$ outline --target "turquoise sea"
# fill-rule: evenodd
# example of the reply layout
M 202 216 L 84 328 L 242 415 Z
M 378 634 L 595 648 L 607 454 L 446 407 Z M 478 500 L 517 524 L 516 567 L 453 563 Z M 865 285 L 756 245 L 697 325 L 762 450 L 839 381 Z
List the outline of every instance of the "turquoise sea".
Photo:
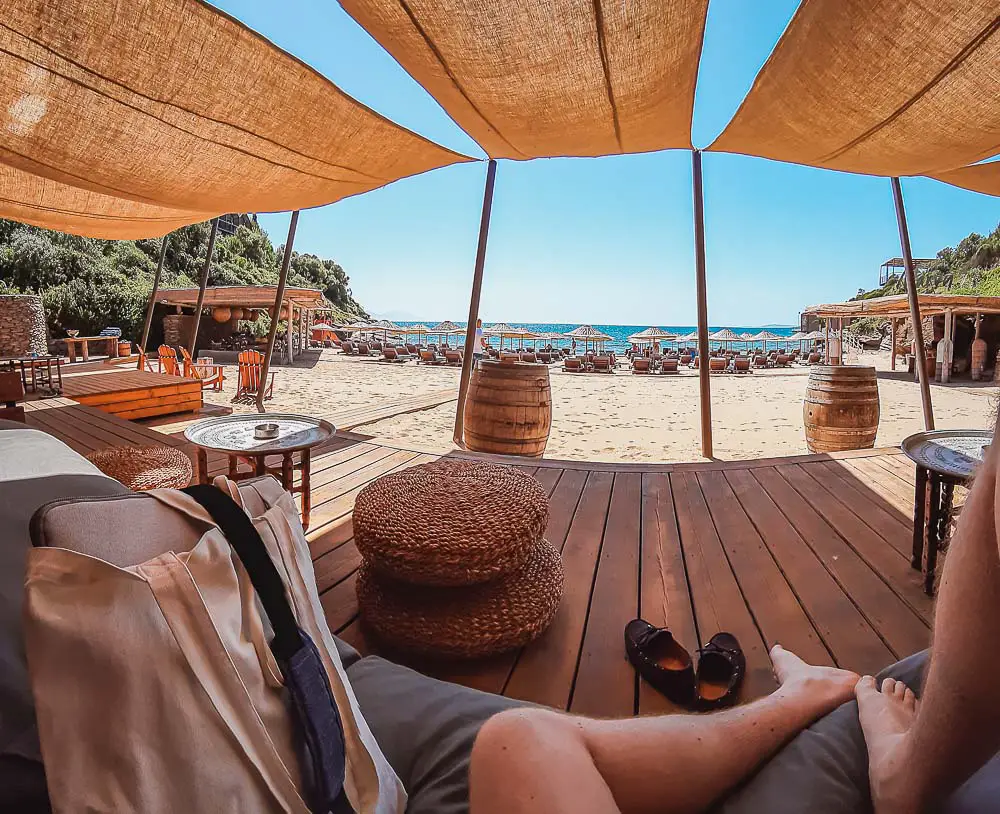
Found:
M 651 326 L 647 325 L 607 325 L 595 324 L 591 327 L 612 337 L 612 341 L 605 343 L 607 348 L 622 354 L 630 345 L 626 337 L 640 332 Z M 768 326 L 762 327 L 721 325 L 709 327 L 710 334 L 727 327 L 738 335 L 745 333 L 756 334 L 764 329 L 778 336 L 789 336 L 797 331 L 798 327 L 780 327 Z M 518 323 L 512 322 L 506 324 L 534 332 L 555 332 L 564 334 L 578 327 L 579 323 L 575 324 L 561 323 Z M 686 335 L 697 330 L 695 325 L 660 325 L 652 326 L 680 336 Z M 403 326 L 422 324 L 433 327 L 438 321 L 397 321 L 396 324 Z M 735 349 L 746 348 L 755 343 L 732 342 L 727 344 Z M 491 345 L 498 346 L 500 341 L 495 338 L 490 338 Z M 463 328 L 468 324 L 463 322 L 454 323 Z M 509 346 L 511 342 L 509 338 L 504 340 L 504 345 Z M 488 328 L 492 324 L 484 321 L 484 326 Z M 720 343 L 711 342 L 712 347 L 717 347 Z M 582 347 L 582 341 L 578 341 L 578 346 Z M 660 343 L 667 346 L 673 343 Z M 571 341 L 568 337 L 565 344 Z

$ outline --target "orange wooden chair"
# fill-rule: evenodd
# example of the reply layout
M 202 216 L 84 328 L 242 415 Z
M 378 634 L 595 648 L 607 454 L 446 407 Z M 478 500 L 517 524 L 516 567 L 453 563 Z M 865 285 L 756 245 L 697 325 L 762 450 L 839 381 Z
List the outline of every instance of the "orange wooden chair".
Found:
M 244 350 L 238 356 L 238 380 L 237 392 L 232 401 L 255 401 L 260 385 L 263 368 L 264 355 L 255 350 Z M 264 392 L 264 400 L 272 399 L 275 373 L 271 372 L 269 381 Z
M 206 366 L 199 366 L 195 364 L 187 348 L 182 348 L 181 352 L 183 357 L 184 373 L 185 378 L 195 378 L 201 380 L 203 389 L 211 389 L 215 391 L 222 391 L 224 378 L 224 366 L 212 364 L 210 369 Z
M 24 395 L 23 385 L 20 374 L 16 372 L 0 372 L 0 419 L 25 422 L 25 415 L 23 407 L 18 405 L 18 401 L 23 401 Z
M 177 359 L 176 352 L 172 347 L 165 345 L 160 345 L 158 351 L 160 367 L 160 372 L 167 375 L 182 376 L 181 369 Z

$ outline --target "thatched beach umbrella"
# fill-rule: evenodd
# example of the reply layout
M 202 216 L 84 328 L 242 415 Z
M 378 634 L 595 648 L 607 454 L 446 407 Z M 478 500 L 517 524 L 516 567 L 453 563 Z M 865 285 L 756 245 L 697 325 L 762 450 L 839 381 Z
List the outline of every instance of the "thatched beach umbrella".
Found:
M 612 337 L 597 330 L 590 325 L 582 325 L 577 328 L 565 334 L 565 336 L 576 340 L 583 339 L 585 344 L 585 352 L 589 342 L 593 342 L 596 348 L 597 343 L 601 343 L 612 340 Z
M 461 328 L 450 320 L 446 320 L 437 324 L 431 328 L 429 333 L 439 339 L 443 337 L 465 333 L 465 329 Z
M 523 338 L 525 332 L 524 329 L 514 327 L 504 323 L 497 323 L 484 329 L 483 335 L 497 337 L 500 339 L 500 346 L 502 350 L 504 338 L 512 338 L 511 348 L 513 346 L 513 338 Z
M 627 341 L 633 344 L 640 345 L 648 344 L 652 346 L 662 341 L 673 341 L 677 339 L 677 335 L 669 332 L 657 327 L 651 327 L 627 337 Z
M 740 337 L 731 330 L 727 328 L 715 332 L 709 336 L 709 339 L 721 343 L 730 343 L 734 341 L 740 341 Z
M 407 337 L 411 336 L 422 337 L 431 333 L 431 329 L 427 326 L 423 324 L 416 324 L 418 325 L 406 326 L 404 328 Z
M 767 330 L 763 330 L 752 337 L 754 341 L 759 341 L 763 343 L 763 349 L 766 354 L 766 345 L 767 341 L 778 341 L 783 339 L 783 337 Z
M 402 334 L 405 330 L 405 329 L 390 321 L 385 319 L 375 322 L 370 328 L 376 330 L 383 332 L 383 341 L 386 341 L 390 332 L 396 335 Z

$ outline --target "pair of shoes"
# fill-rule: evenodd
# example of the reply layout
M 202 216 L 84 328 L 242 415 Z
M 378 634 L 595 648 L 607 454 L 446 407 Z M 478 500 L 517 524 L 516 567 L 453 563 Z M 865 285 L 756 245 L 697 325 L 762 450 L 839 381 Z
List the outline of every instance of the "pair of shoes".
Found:
M 643 679 L 677 705 L 701 711 L 716 709 L 734 704 L 746 670 L 745 657 L 735 637 L 728 633 L 717 633 L 699 652 L 699 659 L 696 671 L 690 655 L 675 639 L 668 629 L 656 627 L 641 619 L 635 619 L 627 624 L 624 632 L 626 652 L 629 660 Z

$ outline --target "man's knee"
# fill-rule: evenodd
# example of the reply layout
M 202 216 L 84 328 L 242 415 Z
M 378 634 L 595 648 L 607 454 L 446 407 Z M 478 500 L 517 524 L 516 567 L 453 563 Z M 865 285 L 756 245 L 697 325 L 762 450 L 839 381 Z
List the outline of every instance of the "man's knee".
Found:
M 561 737 L 565 729 L 566 716 L 553 711 L 536 708 L 526 707 L 506 710 L 489 718 L 481 728 L 474 742 L 471 759 L 470 771 L 499 768 L 532 758 L 532 754 Z

